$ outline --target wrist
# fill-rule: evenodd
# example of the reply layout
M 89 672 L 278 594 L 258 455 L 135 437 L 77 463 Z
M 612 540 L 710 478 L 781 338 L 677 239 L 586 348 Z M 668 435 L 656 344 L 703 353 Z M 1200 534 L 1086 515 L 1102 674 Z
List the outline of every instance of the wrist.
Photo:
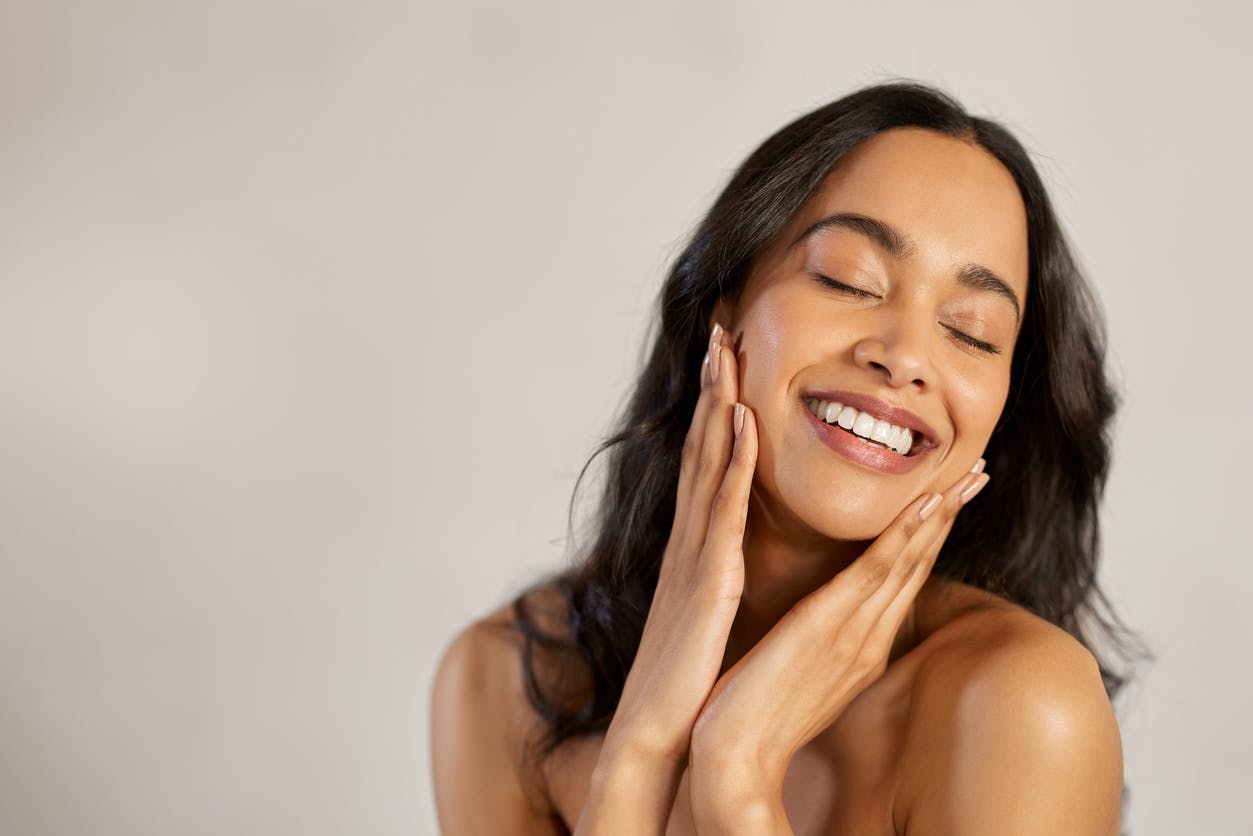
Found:
M 692 770 L 702 776 L 717 777 L 729 783 L 761 788 L 767 791 L 777 789 L 781 792 L 784 776 L 794 753 L 779 747 L 777 741 L 757 741 L 743 733 L 730 737 L 717 737 L 698 725 L 691 741 L 688 759 Z
M 628 738 L 611 739 L 607 736 L 592 772 L 585 806 L 575 829 L 576 836 L 620 833 L 623 821 L 632 821 L 637 832 L 643 834 L 662 834 L 666 829 L 680 780 L 683 765 L 670 758 L 660 757 L 647 751 Z
M 692 810 L 694 828 L 697 833 L 721 836 L 794 836 L 781 802 L 761 798 L 740 800 L 734 807 L 724 809 L 693 805 Z
M 693 750 L 689 765 L 688 776 L 693 816 L 699 832 L 724 834 L 741 833 L 764 834 L 791 833 L 783 807 L 782 788 L 786 765 L 771 764 L 723 750 L 717 751 Z
M 605 735 L 598 759 L 598 766 L 603 763 L 607 770 L 658 772 L 680 774 L 687 765 L 689 754 L 688 741 L 681 745 L 665 741 L 637 727 L 611 725 Z
M 655 784 L 677 781 L 687 764 L 687 758 L 678 758 L 668 751 L 660 750 L 626 736 L 614 737 L 612 733 L 605 738 L 592 774 L 592 780 L 608 786 Z

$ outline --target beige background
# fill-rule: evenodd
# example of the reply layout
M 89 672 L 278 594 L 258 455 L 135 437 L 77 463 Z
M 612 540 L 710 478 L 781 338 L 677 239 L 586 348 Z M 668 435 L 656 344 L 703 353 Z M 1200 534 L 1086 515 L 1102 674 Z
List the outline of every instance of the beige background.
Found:
M 0 827 L 5 834 L 406 834 L 435 832 L 427 749 L 428 686 L 437 655 L 453 632 L 562 557 L 568 491 L 629 382 L 665 263 L 741 157 L 789 118 L 863 84 L 901 75 L 943 85 L 974 110 L 1003 119 L 1035 152 L 1063 219 L 1109 310 L 1115 369 L 1126 395 L 1108 504 L 1106 581 L 1114 599 L 1160 653 L 1122 708 L 1135 834 L 1247 833 L 1250 588 L 1249 313 L 1251 23 L 1248 4 L 1204 2 L 1153 10 L 1143 4 L 1007 3 L 593 3 L 207 2 L 58 3 L 2 0 L 0 27 Z

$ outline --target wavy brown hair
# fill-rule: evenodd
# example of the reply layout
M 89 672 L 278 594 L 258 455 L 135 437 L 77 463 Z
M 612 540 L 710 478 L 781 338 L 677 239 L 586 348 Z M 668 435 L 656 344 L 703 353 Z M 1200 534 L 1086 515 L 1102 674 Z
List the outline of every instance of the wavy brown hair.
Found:
M 542 758 L 567 739 L 608 728 L 640 642 L 673 520 L 682 448 L 700 391 L 700 363 L 710 338 L 706 323 L 721 297 L 739 298 L 755 255 L 787 224 L 846 153 L 875 134 L 898 127 L 923 127 L 976 144 L 995 156 L 1013 176 L 1026 208 L 1029 254 L 1028 304 L 1012 361 L 1010 393 L 985 453 L 990 480 L 980 499 L 958 515 L 932 573 L 990 591 L 1063 628 L 1097 656 L 1106 690 L 1112 698 L 1124 684 L 1124 675 L 1107 664 L 1105 651 L 1116 651 L 1124 661 L 1145 651 L 1113 612 L 1098 585 L 1099 505 L 1110 464 L 1110 425 L 1118 401 L 1105 370 L 1105 328 L 1100 309 L 1066 241 L 1040 178 L 1022 144 L 997 122 L 968 114 L 959 103 L 936 89 L 913 82 L 890 82 L 862 89 L 796 119 L 763 142 L 735 172 L 672 265 L 661 291 L 650 349 L 617 427 L 584 464 L 571 499 L 571 515 L 586 470 L 601 453 L 610 453 L 590 548 L 582 549 L 571 566 L 538 581 L 513 600 L 515 625 L 522 635 L 524 686 L 547 731 L 534 747 Z M 585 675 L 578 693 L 537 675 L 536 649 L 560 652 Z M 555 587 L 565 599 L 567 630 L 558 634 L 542 625 L 528 595 L 541 587 Z

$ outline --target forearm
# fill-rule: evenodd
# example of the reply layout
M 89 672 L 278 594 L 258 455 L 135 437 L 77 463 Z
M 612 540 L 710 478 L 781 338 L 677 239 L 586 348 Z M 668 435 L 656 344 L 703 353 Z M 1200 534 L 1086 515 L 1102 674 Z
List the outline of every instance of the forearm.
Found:
M 593 771 L 587 800 L 574 832 L 574 836 L 600 836 L 606 834 L 621 836 L 625 822 L 632 822 L 631 836 L 661 836 L 666 830 L 684 765 L 671 759 L 627 751 L 616 747 L 603 751 Z

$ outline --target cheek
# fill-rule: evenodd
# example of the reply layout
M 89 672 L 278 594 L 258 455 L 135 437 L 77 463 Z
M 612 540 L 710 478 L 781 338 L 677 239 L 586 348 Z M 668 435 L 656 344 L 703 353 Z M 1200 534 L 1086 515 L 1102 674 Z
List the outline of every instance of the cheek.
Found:
M 1008 373 L 993 375 L 982 375 L 962 381 L 962 385 L 953 387 L 952 409 L 956 419 L 960 447 L 965 450 L 982 451 L 987 444 L 1004 408 L 1009 388 Z
M 766 398 L 776 398 L 791 385 L 800 371 L 831 362 L 831 346 L 844 344 L 836 323 L 814 306 L 811 297 L 779 287 L 761 293 L 747 309 L 742 309 L 738 327 L 740 335 L 740 374 L 745 387 L 742 391 L 746 397 L 758 397 L 761 406 L 766 407 Z
M 785 327 L 786 312 L 778 309 L 770 298 L 761 298 L 753 307 L 750 313 L 739 322 L 742 336 L 739 343 L 738 362 L 740 400 L 759 412 L 775 408 L 775 403 L 780 387 L 786 387 L 790 376 L 789 371 L 799 360 L 793 355 L 797 349 L 795 337 L 789 340 L 787 335 L 796 331 Z

